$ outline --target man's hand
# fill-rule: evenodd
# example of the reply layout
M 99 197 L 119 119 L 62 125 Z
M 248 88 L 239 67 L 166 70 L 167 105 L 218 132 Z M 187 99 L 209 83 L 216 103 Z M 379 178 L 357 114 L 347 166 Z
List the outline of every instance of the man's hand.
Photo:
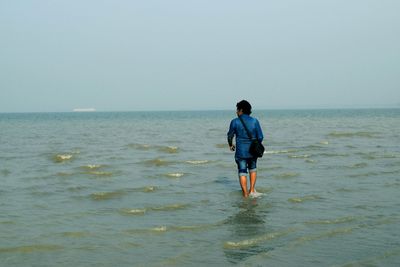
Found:
M 230 148 L 231 151 L 235 151 L 235 145 L 231 145 Z

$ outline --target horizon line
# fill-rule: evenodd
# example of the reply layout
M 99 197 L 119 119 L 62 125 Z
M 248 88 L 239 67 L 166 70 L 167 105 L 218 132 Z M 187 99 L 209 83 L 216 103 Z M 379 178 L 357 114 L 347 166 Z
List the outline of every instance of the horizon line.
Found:
M 155 110 L 149 109 L 127 110 L 108 110 L 94 109 L 94 111 L 89 112 L 81 111 L 77 111 L 73 109 L 69 110 L 59 111 L 0 111 L 0 114 L 10 114 L 33 113 L 92 113 L 115 112 L 191 112 L 214 111 L 231 111 L 235 108 L 220 108 L 222 109 L 214 108 L 210 108 L 208 109 L 153 109 Z M 328 107 L 316 106 L 308 106 L 286 107 L 279 107 L 259 108 L 253 109 L 253 112 L 258 110 L 262 111 L 269 110 L 322 110 L 351 110 L 374 109 L 400 109 L 400 104 L 395 105 L 379 105 L 371 106 L 367 105 L 347 106 L 332 106 Z

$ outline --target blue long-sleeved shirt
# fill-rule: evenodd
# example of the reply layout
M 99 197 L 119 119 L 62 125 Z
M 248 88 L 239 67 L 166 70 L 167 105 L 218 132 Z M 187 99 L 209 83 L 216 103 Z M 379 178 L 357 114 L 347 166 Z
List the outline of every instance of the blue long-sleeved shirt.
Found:
M 251 140 L 248 135 L 242 123 L 239 118 L 236 118 L 231 121 L 228 133 L 227 132 L 227 137 L 230 147 L 232 144 L 233 137 L 236 136 L 236 147 L 235 158 L 243 159 L 244 158 L 252 158 L 253 156 L 249 153 L 249 149 L 251 144 Z M 241 117 L 252 135 L 252 137 L 257 139 L 261 143 L 264 137 L 263 136 L 262 130 L 259 123 L 257 119 L 250 116 L 244 113 Z

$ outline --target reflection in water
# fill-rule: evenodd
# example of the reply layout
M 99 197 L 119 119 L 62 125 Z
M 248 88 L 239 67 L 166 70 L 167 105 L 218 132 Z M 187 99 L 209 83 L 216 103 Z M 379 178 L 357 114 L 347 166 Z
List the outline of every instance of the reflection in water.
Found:
M 224 253 L 230 263 L 237 263 L 245 259 L 250 256 L 258 254 L 262 252 L 266 252 L 270 250 L 258 242 L 252 242 L 267 232 L 265 225 L 265 210 L 260 210 L 256 199 L 247 199 L 243 201 L 241 200 L 236 206 L 238 212 L 227 219 L 226 223 L 232 234 L 229 239 L 234 242 L 227 242 L 224 248 Z

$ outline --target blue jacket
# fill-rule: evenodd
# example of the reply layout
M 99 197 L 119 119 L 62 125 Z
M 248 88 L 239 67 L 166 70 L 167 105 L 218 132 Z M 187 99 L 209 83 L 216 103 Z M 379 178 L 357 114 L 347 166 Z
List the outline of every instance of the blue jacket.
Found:
M 235 158 L 241 159 L 246 158 L 251 158 L 253 157 L 249 152 L 251 141 L 242 123 L 239 118 L 236 118 L 231 121 L 229 129 L 227 136 L 229 145 L 232 145 L 232 141 L 234 136 L 236 136 L 236 147 Z M 257 119 L 250 116 L 244 113 L 241 117 L 252 135 L 252 137 L 257 139 L 261 143 L 264 137 L 259 123 Z

